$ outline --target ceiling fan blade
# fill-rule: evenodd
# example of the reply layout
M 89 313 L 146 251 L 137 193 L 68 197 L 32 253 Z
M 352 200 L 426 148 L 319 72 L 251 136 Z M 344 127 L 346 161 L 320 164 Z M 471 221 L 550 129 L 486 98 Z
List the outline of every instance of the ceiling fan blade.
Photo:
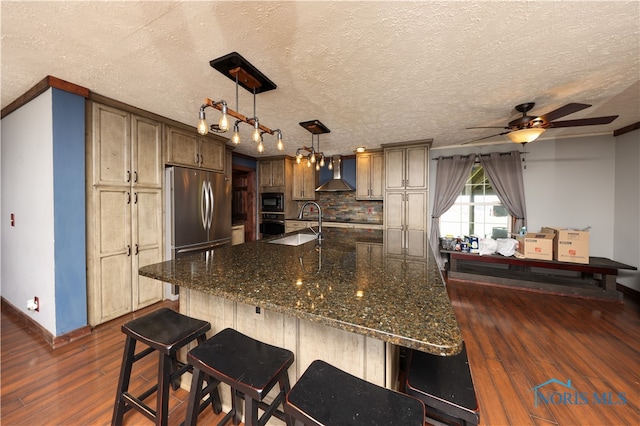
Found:
M 615 120 L 618 116 L 616 115 L 614 116 L 598 117 L 582 119 L 571 120 L 557 121 L 551 122 L 548 127 L 553 128 L 573 127 L 580 126 L 600 125 L 604 124 L 608 124 Z
M 509 131 L 505 132 L 503 132 L 501 133 L 488 136 L 477 139 L 472 140 L 461 143 L 461 145 L 469 144 L 470 143 L 479 141 L 491 138 L 497 136 L 505 135 L 506 134 L 511 132 Z
M 477 127 L 469 127 L 464 129 L 467 129 L 505 129 L 509 129 L 508 127 L 500 126 L 481 126 Z
M 568 104 L 539 117 L 545 123 L 549 123 L 555 120 L 565 116 L 582 110 L 592 106 L 588 104 L 572 103 Z

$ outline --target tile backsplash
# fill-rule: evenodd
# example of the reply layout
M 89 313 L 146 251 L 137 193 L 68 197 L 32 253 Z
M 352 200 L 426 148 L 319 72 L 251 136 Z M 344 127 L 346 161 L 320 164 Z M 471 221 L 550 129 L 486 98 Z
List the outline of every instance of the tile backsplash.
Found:
M 321 207 L 323 211 L 323 220 L 328 221 L 344 221 L 368 223 L 383 224 L 383 201 L 362 201 L 356 200 L 356 195 L 355 191 L 349 191 L 347 192 L 318 192 L 316 201 Z M 307 207 L 303 216 L 305 218 L 316 218 L 316 213 L 310 213 Z M 302 206 L 303 202 L 299 202 L 299 207 Z

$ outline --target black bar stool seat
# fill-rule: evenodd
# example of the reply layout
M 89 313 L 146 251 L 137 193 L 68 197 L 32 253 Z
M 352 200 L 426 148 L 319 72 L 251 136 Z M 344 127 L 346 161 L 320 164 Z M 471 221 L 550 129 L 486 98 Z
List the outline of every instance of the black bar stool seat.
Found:
M 426 353 L 416 350 L 411 351 L 408 357 L 407 375 L 405 386 L 405 392 L 421 400 L 425 404 L 427 416 L 436 420 L 444 421 L 448 424 L 475 425 L 479 424 L 479 410 L 465 346 L 463 341 L 462 351 L 458 354 L 453 356 L 439 356 Z
M 424 405 L 417 399 L 395 391 L 373 384 L 343 371 L 321 360 L 315 360 L 295 384 L 286 397 L 285 412 L 305 425 L 397 425 L 401 426 L 424 425 L 425 413 Z
M 128 322 L 121 326 L 122 332 L 126 334 L 124 351 L 112 421 L 112 425 L 121 425 L 123 421 L 123 416 L 129 409 L 134 408 L 158 425 L 167 425 L 168 418 L 169 386 L 175 390 L 179 388 L 181 375 L 193 368 L 189 365 L 180 363 L 177 359 L 178 350 L 196 339 L 200 343 L 206 339 L 206 333 L 211 327 L 207 321 L 199 320 L 186 316 L 167 308 L 162 308 Z M 153 352 L 157 352 L 159 356 L 158 375 L 158 382 L 139 396 L 129 394 L 130 377 L 133 364 Z M 216 384 L 209 380 L 209 387 L 207 391 L 210 396 L 206 403 L 211 403 L 215 413 L 221 412 L 221 404 Z M 156 406 L 155 411 L 143 401 L 156 392 Z M 137 341 L 149 346 L 136 355 L 135 348 Z M 203 404 L 199 409 L 204 409 L 207 404 Z
M 231 387 L 232 408 L 218 424 L 223 426 L 230 419 L 234 419 L 234 425 L 238 424 L 240 415 L 236 401 L 237 397 L 244 396 L 245 408 L 245 426 L 264 425 L 272 415 L 289 424 L 288 417 L 278 409 L 290 387 L 287 369 L 293 364 L 294 356 L 291 351 L 264 343 L 249 337 L 231 328 L 227 328 L 221 331 L 188 353 L 187 360 L 193 367 L 193 377 L 185 424 L 195 426 L 197 422 L 197 413 L 194 408 L 201 399 L 202 379 L 210 376 Z M 262 401 L 275 385 L 279 384 L 279 392 L 270 405 Z M 263 415 L 258 419 L 258 407 L 264 411 Z

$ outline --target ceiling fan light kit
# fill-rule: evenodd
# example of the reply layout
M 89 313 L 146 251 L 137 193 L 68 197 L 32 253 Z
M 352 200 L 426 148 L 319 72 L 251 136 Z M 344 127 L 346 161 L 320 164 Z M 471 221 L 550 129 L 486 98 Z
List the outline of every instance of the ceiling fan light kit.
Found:
M 238 109 L 238 86 L 242 87 L 253 94 L 254 107 L 253 116 L 248 117 L 228 107 L 227 102 L 223 100 L 216 101 L 206 98 L 199 111 L 199 118 L 197 128 L 198 134 L 205 135 L 210 131 L 225 132 L 229 129 L 229 116 L 237 118 L 233 127 L 234 131 L 231 141 L 236 145 L 240 143 L 239 123 L 247 123 L 253 127 L 252 138 L 257 145 L 258 152 L 262 153 L 264 149 L 262 134 L 266 133 L 277 136 L 277 149 L 281 151 L 285 148 L 282 139 L 282 131 L 278 129 L 273 130 L 261 124 L 256 114 L 256 94 L 275 89 L 277 86 L 237 52 L 233 52 L 222 57 L 210 61 L 211 66 L 236 83 L 236 109 Z M 218 123 L 210 126 L 206 123 L 206 114 L 205 109 L 209 107 L 218 109 L 222 115 Z
M 527 128 L 521 129 L 507 133 L 506 137 L 513 142 L 518 144 L 529 143 L 535 141 L 546 129 L 538 127 L 534 127 L 532 128 Z

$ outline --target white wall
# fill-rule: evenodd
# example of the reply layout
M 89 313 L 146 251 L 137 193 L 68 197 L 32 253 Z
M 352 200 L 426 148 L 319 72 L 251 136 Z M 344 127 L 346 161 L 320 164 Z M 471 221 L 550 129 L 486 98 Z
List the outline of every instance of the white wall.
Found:
M 575 228 L 581 229 L 590 227 L 590 256 L 613 258 L 614 191 L 615 187 L 615 140 L 613 136 L 592 137 L 537 141 L 527 146 L 526 167 L 523 174 L 525 187 L 529 230 L 535 232 L 543 226 Z
M 616 184 L 615 193 L 615 207 L 613 240 L 614 252 L 614 259 L 623 263 L 640 267 L 640 130 L 636 130 L 615 138 L 615 156 L 616 160 L 615 180 Z M 617 281 L 640 292 L 640 272 L 621 270 Z
M 3 297 L 17 308 L 25 312 L 52 334 L 56 334 L 54 265 L 53 185 L 52 89 L 2 119 L 1 178 L 2 189 L 1 222 L 1 246 L 2 258 L 0 292 Z M 25 302 L 37 295 L 41 302 L 40 312 L 27 311 Z M 15 216 L 15 227 L 10 227 L 10 216 L 13 212 Z
M 615 154 L 616 139 L 612 136 L 592 136 L 577 138 L 558 139 L 550 138 L 536 141 L 523 147 L 509 142 L 499 145 L 471 146 L 455 149 L 431 149 L 431 157 L 473 153 L 501 152 L 517 150 L 526 150 L 523 174 L 527 211 L 527 226 L 530 231 L 535 232 L 543 226 L 584 228 L 590 226 L 590 255 L 617 259 L 614 255 L 613 243 L 615 206 L 614 199 L 616 163 Z M 430 187 L 435 188 L 436 167 L 433 161 L 430 173 Z M 434 205 L 431 198 L 430 206 Z

